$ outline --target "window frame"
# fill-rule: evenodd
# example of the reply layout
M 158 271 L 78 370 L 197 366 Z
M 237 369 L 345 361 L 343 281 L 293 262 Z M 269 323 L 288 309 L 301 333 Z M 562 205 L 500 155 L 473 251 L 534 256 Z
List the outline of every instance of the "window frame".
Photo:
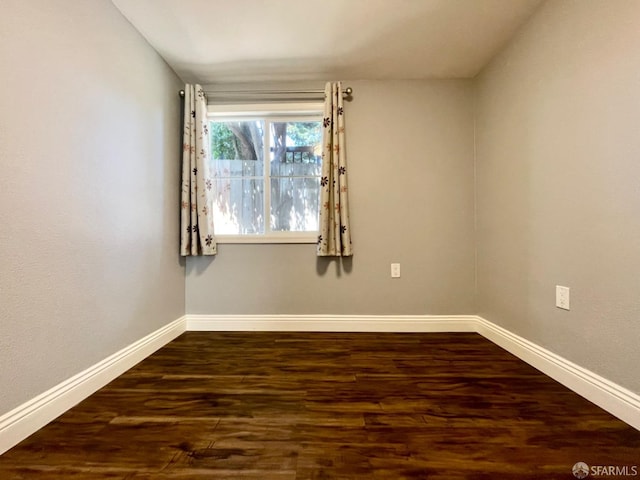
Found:
M 271 123 L 276 122 L 322 122 L 324 111 L 324 104 L 320 102 L 269 103 L 270 104 L 208 105 L 208 112 L 207 116 L 209 121 L 244 121 L 259 120 L 264 121 L 263 162 L 264 199 L 265 227 L 265 234 L 219 234 L 214 232 L 217 244 L 316 244 L 319 231 L 306 232 L 294 231 L 272 231 L 270 215 L 271 209 L 271 175 L 270 171 L 271 145 Z

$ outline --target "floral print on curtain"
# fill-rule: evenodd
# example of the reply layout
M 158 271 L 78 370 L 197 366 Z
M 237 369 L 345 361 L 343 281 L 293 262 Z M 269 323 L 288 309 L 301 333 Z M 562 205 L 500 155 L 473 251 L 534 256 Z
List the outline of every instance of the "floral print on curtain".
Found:
M 317 245 L 317 256 L 353 256 L 349 221 L 348 202 L 347 171 L 345 148 L 345 129 L 342 86 L 340 82 L 326 83 L 323 125 L 323 142 L 321 188 L 320 229 Z
M 181 235 L 180 252 L 182 256 L 197 255 L 216 255 L 217 249 L 214 234 L 212 208 L 213 190 L 213 183 L 209 173 L 209 151 L 210 145 L 207 115 L 207 102 L 204 90 L 200 85 L 191 85 L 187 84 L 185 88 L 184 103 L 184 121 L 183 144 L 181 201 Z

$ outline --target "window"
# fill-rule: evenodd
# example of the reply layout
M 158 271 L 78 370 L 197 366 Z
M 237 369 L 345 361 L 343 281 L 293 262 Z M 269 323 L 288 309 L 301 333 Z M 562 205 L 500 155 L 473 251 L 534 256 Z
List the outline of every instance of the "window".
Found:
M 264 107 L 248 106 L 226 107 L 224 112 L 210 111 L 211 153 L 211 172 L 214 179 L 215 196 L 213 208 L 215 232 L 219 243 L 316 243 L 319 219 L 320 179 L 322 164 L 322 104 L 305 105 Z

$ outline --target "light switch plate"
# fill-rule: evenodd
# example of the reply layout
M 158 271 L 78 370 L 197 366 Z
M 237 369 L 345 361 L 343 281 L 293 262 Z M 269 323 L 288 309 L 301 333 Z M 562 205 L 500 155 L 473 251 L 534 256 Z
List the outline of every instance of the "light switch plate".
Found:
M 563 286 L 556 286 L 556 307 L 567 310 L 570 310 L 570 288 Z
M 400 273 L 400 264 L 398 263 L 392 263 L 391 266 L 391 277 L 394 278 L 400 278 L 401 274 Z

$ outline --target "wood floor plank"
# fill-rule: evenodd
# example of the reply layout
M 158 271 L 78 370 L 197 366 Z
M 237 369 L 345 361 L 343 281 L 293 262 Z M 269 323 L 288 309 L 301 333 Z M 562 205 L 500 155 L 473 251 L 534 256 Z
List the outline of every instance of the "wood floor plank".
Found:
M 640 433 L 476 334 L 286 333 L 231 333 L 187 332 L 0 457 L 0 480 L 96 479 L 151 480 L 258 479 L 262 480 L 391 479 L 487 480 L 492 479 L 572 479 L 571 468 L 578 460 L 597 465 L 640 465 Z

